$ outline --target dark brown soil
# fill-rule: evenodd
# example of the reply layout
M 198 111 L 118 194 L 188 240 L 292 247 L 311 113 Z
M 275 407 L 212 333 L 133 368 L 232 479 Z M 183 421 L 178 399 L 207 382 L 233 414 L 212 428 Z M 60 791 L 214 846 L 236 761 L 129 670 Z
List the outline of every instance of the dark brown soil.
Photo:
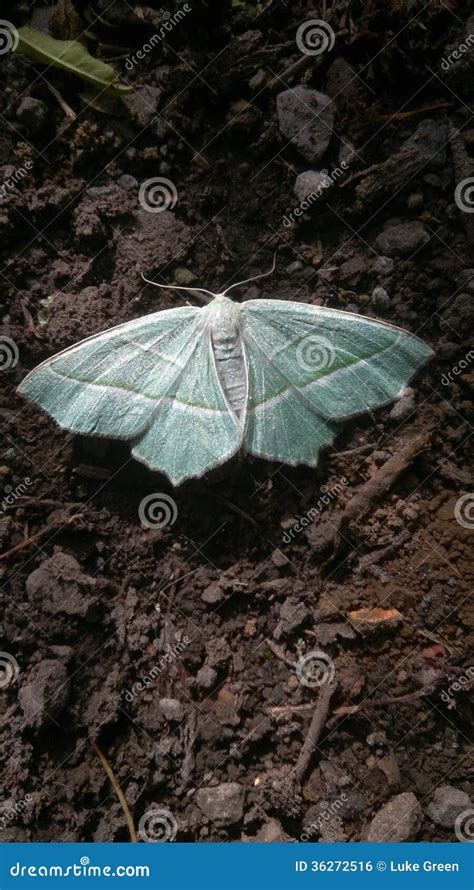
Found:
M 331 19 L 337 46 L 299 66 L 295 34 L 302 21 L 322 17 L 316 4 L 274 2 L 259 14 L 259 4 L 199 4 L 165 41 L 129 72 L 124 59 L 145 44 L 157 26 L 126 19 L 137 4 L 112 3 L 101 24 L 87 21 L 86 4 L 74 3 L 91 52 L 112 55 L 115 69 L 136 87 L 132 110 L 119 112 L 92 98 L 81 80 L 10 54 L 0 56 L 8 81 L 1 100 L 0 170 L 6 177 L 30 160 L 33 166 L 17 185 L 3 189 L 0 211 L 3 333 L 20 351 L 4 368 L 1 410 L 2 657 L 7 676 L 1 750 L 1 833 L 5 840 L 127 841 L 127 822 L 92 742 L 100 746 L 123 790 L 137 828 L 152 810 L 163 810 L 178 840 L 311 839 L 362 840 L 376 811 L 401 792 L 413 792 L 423 809 L 412 835 L 419 840 L 457 841 L 453 826 L 442 827 L 426 813 L 435 788 L 448 785 L 469 793 L 471 708 L 467 695 L 472 637 L 472 478 L 468 464 L 473 382 L 469 340 L 474 314 L 472 215 L 459 209 L 454 196 L 458 182 L 473 175 L 472 50 L 445 71 L 440 64 L 466 35 L 466 8 L 455 2 L 337 4 Z M 205 479 L 174 489 L 131 459 L 126 445 L 71 436 L 14 393 L 25 373 L 45 358 L 86 336 L 157 309 L 183 305 L 179 293 L 143 286 L 140 271 L 163 282 L 196 283 L 212 290 L 269 268 L 277 247 L 277 268 L 271 279 L 241 288 L 236 299 L 264 295 L 359 311 L 419 333 L 437 352 L 399 404 L 346 424 L 315 470 L 242 459 Z M 331 88 L 328 73 L 336 58 L 345 59 L 359 75 L 336 99 L 334 135 L 320 164 L 307 163 L 278 131 L 275 94 L 301 82 L 324 92 Z M 295 770 L 321 687 L 301 683 L 294 664 L 321 650 L 334 666 L 336 687 L 317 747 L 300 783 Z M 282 219 L 299 204 L 292 190 L 298 172 L 337 166 L 342 139 L 358 149 L 347 176 L 291 227 Z M 381 260 L 376 240 L 386 227 L 416 222 L 425 226 L 426 242 Z M 149 213 L 138 205 L 138 185 L 157 175 L 173 181 L 179 195 L 175 207 L 163 213 Z M 139 504 L 152 492 L 172 496 L 178 515 L 171 527 L 150 529 L 139 521 Z M 397 154 L 426 121 L 436 145 L 406 178 Z M 359 521 L 340 526 L 345 505 L 378 473 L 377 498 L 361 506 Z M 384 484 L 384 466 L 420 435 L 424 445 L 389 487 Z M 26 96 L 45 104 L 48 119 L 35 125 L 17 110 Z M 0 9 L 17 26 L 31 20 L 26 3 Z M 53 7 L 35 4 L 33 24 L 43 27 Z M 383 608 L 368 625 L 350 612 Z M 56 36 L 67 37 L 70 25 L 56 10 Z M 377 303 L 376 286 L 386 289 L 390 300 Z M 362 171 L 393 158 L 392 166 Z

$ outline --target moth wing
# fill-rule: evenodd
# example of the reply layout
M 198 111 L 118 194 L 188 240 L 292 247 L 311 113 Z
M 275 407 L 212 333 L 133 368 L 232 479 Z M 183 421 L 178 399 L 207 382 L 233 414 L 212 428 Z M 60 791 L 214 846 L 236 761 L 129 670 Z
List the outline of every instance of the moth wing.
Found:
M 87 339 L 48 359 L 27 375 L 17 391 L 36 402 L 64 429 L 88 435 L 98 435 L 130 441 L 149 425 L 159 403 L 182 371 L 192 352 L 195 340 L 201 331 L 200 309 L 181 307 L 176 309 L 161 311 L 123 324 Z
M 189 477 L 198 477 L 231 458 L 242 445 L 242 431 L 224 393 L 217 371 L 212 345 L 210 331 L 207 326 L 199 338 L 182 374 L 176 380 L 162 401 L 152 423 L 133 448 L 132 454 L 153 469 L 161 469 L 176 486 Z
M 247 301 L 241 305 L 244 318 L 245 336 L 260 345 L 268 360 L 297 390 L 306 403 L 327 419 L 342 420 L 389 403 L 398 397 L 414 373 L 433 354 L 431 349 L 416 336 L 392 325 L 346 312 L 287 301 L 271 300 Z
M 244 442 L 246 450 L 254 455 L 292 465 L 301 463 L 316 466 L 320 449 L 332 442 L 336 432 L 335 428 L 303 399 L 298 391 L 269 358 L 254 338 L 244 331 L 244 344 L 248 368 L 249 386 Z

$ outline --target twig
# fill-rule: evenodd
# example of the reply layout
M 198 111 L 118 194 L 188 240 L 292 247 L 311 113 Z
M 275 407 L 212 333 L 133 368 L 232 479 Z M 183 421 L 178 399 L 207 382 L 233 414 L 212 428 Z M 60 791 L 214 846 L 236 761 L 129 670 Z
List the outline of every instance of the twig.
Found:
M 286 655 L 283 649 L 276 643 L 272 640 L 268 639 L 266 643 L 268 647 L 273 653 L 273 654 L 291 668 L 294 669 L 296 668 L 296 663 L 289 659 Z
M 429 448 L 430 440 L 430 432 L 420 435 L 410 441 L 386 461 L 358 490 L 345 506 L 338 520 L 337 528 L 331 529 L 330 538 L 327 543 L 333 547 L 333 553 L 321 568 L 323 572 L 327 567 L 341 552 L 351 539 L 352 535 L 351 527 L 353 523 L 358 522 L 364 517 L 373 504 L 381 502 L 382 498 L 389 492 L 397 480 L 411 465 L 418 456 Z
M 455 103 L 447 101 L 441 101 L 432 105 L 405 112 L 398 112 L 391 114 L 377 116 L 377 121 L 386 122 L 403 120 L 425 113 L 452 107 Z
M 273 717 L 283 716 L 288 715 L 294 713 L 300 713 L 309 711 L 313 710 L 314 706 L 311 702 L 306 704 L 298 705 L 293 705 L 275 706 L 268 709 L 268 713 Z
M 182 781 L 185 786 L 189 784 L 192 775 L 195 767 L 195 756 L 194 747 L 197 736 L 197 711 L 193 710 L 190 715 L 184 730 L 185 750 L 181 772 Z
M 5 561 L 18 552 L 30 546 L 42 538 L 46 536 L 49 532 L 59 528 L 65 528 L 74 521 L 82 518 L 82 513 L 76 513 L 69 517 L 59 516 L 47 524 L 38 532 L 22 541 L 4 553 L 0 554 L 0 561 Z
M 330 455 L 329 458 L 331 460 L 336 459 L 340 457 L 348 457 L 359 454 L 369 453 L 377 448 L 377 443 L 367 443 L 367 444 L 359 446 L 343 451 L 337 451 Z
M 91 740 L 91 744 L 101 763 L 113 787 L 124 813 L 129 831 L 131 842 L 138 842 L 138 837 L 135 829 L 134 822 L 124 795 L 120 786 L 109 763 L 104 755 L 95 741 Z
M 77 115 L 64 99 L 57 89 L 53 85 L 46 81 L 47 86 L 49 90 L 57 101 L 65 115 L 68 119 L 72 121 L 76 119 Z
M 269 90 L 273 90 L 279 85 L 295 75 L 302 73 L 305 69 L 311 65 L 321 64 L 321 56 L 309 53 L 302 56 L 269 81 L 267 87 Z M 334 35 L 337 38 L 348 35 L 350 32 L 346 29 L 342 29 Z
M 336 683 L 330 681 L 323 684 L 320 688 L 320 692 L 308 732 L 299 755 L 295 770 L 296 779 L 301 783 L 309 764 L 312 754 L 318 743 L 327 718 L 331 699 L 336 689 Z

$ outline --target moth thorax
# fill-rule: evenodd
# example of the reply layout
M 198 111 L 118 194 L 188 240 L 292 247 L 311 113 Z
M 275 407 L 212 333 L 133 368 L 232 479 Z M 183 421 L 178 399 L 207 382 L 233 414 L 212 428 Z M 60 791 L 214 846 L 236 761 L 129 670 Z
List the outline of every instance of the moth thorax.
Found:
M 247 397 L 247 389 L 246 370 L 240 328 L 240 309 L 228 299 L 224 298 L 211 304 L 212 310 L 210 314 L 211 336 L 218 374 L 224 391 L 229 403 L 237 415 L 240 416 L 245 406 Z

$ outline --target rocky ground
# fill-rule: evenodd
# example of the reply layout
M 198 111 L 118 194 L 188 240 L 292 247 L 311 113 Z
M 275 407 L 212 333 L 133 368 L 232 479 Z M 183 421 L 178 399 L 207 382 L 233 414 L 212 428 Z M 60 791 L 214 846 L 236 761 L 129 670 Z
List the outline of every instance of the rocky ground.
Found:
M 2 840 L 124 841 L 137 831 L 141 840 L 464 840 L 472 836 L 471 703 L 473 479 L 468 464 L 472 386 L 474 130 L 472 108 L 474 26 L 463 3 L 336 3 L 324 14 L 318 4 L 221 2 L 187 4 L 67 1 L 55 4 L 12 3 L 0 13 L 17 27 L 29 23 L 62 39 L 81 35 L 91 53 L 109 61 L 134 91 L 119 99 L 93 90 L 80 78 L 2 50 L 0 62 L 8 84 L 1 97 L 0 173 L 1 289 L 1 498 L 2 667 L 1 822 Z M 347 423 L 315 471 L 245 459 L 178 490 L 131 459 L 126 445 L 71 436 L 14 394 L 19 381 L 38 362 L 90 334 L 157 309 L 183 305 L 179 293 L 144 286 L 140 272 L 163 282 L 217 288 L 268 269 L 278 250 L 274 276 L 242 288 L 237 298 L 271 296 L 361 312 L 417 332 L 436 352 L 396 405 Z M 153 494 L 151 522 L 139 506 Z M 130 813 L 115 796 L 120 784 Z

